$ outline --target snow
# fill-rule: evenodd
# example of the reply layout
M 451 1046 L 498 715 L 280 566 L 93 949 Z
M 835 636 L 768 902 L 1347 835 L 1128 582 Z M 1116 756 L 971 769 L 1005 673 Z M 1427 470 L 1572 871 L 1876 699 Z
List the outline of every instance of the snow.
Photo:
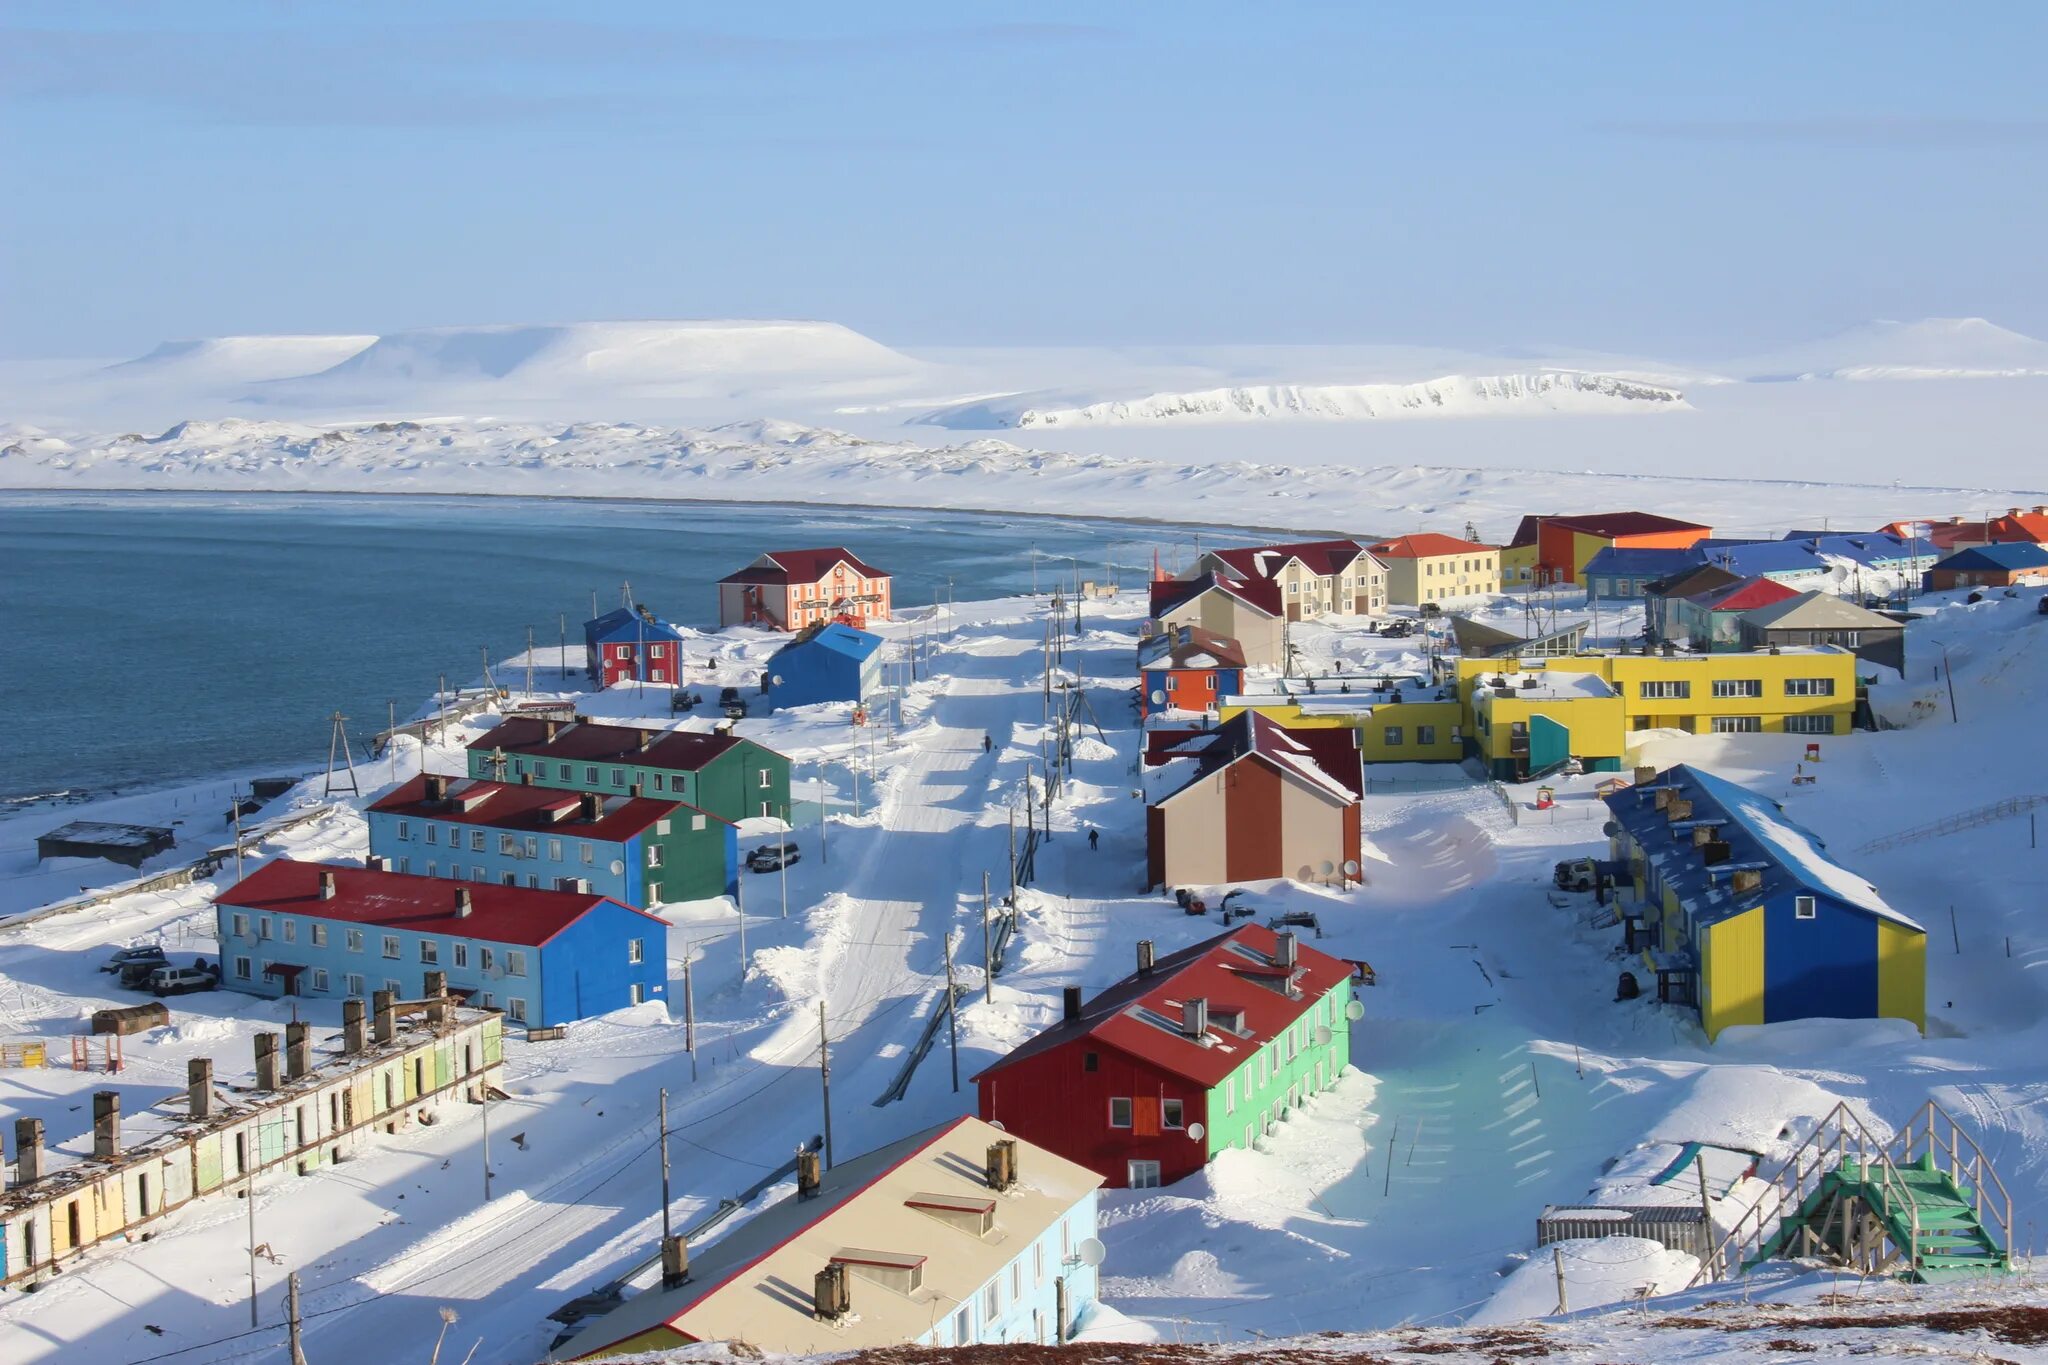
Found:
M 1567 1308 L 1572 1311 L 1640 1300 L 1648 1294 L 1670 1293 L 1685 1288 L 1699 1267 L 1698 1259 L 1686 1253 L 1668 1250 L 1656 1242 L 1632 1237 L 1606 1237 L 1598 1239 L 1574 1239 L 1553 1243 L 1518 1267 L 1486 1306 L 1465 1321 L 1474 1326 L 1496 1325 L 1549 1316 L 1558 1309 L 1557 1272 L 1560 1260 L 1566 1283 Z
M 2048 343 L 1978 318 L 1930 318 L 1914 321 L 1879 320 L 1815 342 L 1735 362 L 1732 371 L 1760 379 L 1802 379 L 1872 380 L 2034 377 L 2048 375 Z

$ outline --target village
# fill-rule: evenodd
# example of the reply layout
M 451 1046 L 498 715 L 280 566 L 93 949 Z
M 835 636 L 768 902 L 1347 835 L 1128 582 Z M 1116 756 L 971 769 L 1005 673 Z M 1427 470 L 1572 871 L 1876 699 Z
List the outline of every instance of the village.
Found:
M 1052 571 L 1035 597 L 900 608 L 891 571 L 842 546 L 764 552 L 717 583 L 718 621 L 669 620 L 630 589 L 584 623 L 582 649 L 527 648 L 358 747 L 342 729 L 323 769 L 198 806 L 142 797 L 42 819 L 35 859 L 98 871 L 80 893 L 0 920 L 8 1170 L 0 1227 L 0 1340 L 63 1339 L 104 1359 L 229 1359 L 304 1333 L 330 1358 L 375 1351 L 370 1301 L 401 1302 L 482 1343 L 477 1360 L 604 1359 L 716 1341 L 787 1353 L 902 1345 L 1253 1338 L 1418 1320 L 1511 1322 L 1743 1283 L 1797 1287 L 1842 1272 L 1923 1287 L 2001 1281 L 2026 1268 L 2043 1163 L 2039 1081 L 2023 1057 L 2040 1015 L 2039 871 L 1967 903 L 1927 852 L 2034 838 L 2040 756 L 2006 729 L 2031 713 L 2017 679 L 2048 661 L 2048 507 L 1757 539 L 1646 511 L 1526 515 L 1500 543 L 1452 532 L 1159 548 L 1139 589 Z M 136 1304 L 79 1339 L 61 1336 L 64 1305 L 99 1291 Z M 168 1265 L 205 1266 L 156 1307 Z M 1945 764 L 1969 764 L 1949 789 L 1912 784 Z M 1327 1315 L 1331 1287 L 1362 1306 Z

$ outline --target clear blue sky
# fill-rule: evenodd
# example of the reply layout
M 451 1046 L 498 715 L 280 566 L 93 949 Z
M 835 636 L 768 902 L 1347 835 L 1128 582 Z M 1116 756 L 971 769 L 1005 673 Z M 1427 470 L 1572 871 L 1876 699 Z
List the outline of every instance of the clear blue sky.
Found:
M 1874 317 L 1970 314 L 2048 334 L 2043 220 L 2048 218 L 2048 5 L 1376 5 L 532 4 L 10 3 L 0 14 L 0 136 L 8 189 L 0 255 L 0 355 L 131 354 L 167 337 L 254 331 L 388 331 L 415 325 L 633 317 L 790 316 L 836 319 L 894 343 L 1399 341 L 1488 346 L 1572 344 L 1700 356 L 1795 340 Z

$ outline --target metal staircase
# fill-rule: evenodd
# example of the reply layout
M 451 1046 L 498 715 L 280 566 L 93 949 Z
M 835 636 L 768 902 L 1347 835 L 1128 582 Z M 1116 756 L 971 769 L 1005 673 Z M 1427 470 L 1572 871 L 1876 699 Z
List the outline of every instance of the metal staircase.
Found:
M 1835 1260 L 1866 1274 L 1896 1272 L 1922 1284 L 1975 1273 L 2010 1272 L 2012 1200 L 1976 1142 L 1931 1099 L 1888 1140 L 1878 1138 L 1844 1105 L 1839 1104 L 1771 1178 L 1770 1188 L 1743 1216 L 1704 1261 L 1689 1287 L 1735 1277 L 1773 1259 L 1819 1257 Z

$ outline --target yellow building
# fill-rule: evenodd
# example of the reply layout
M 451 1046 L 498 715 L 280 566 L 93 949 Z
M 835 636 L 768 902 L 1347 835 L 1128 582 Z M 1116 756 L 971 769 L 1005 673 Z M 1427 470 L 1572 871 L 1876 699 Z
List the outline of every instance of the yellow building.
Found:
M 1419 606 L 1495 594 L 1501 590 L 1500 551 L 1493 547 L 1442 534 L 1424 532 L 1380 542 L 1368 547 L 1374 557 L 1387 566 L 1387 598 L 1394 603 Z
M 1526 543 L 1506 546 L 1499 551 L 1500 578 L 1504 589 L 1525 588 L 1534 583 L 1540 556 L 1540 546 L 1533 539 Z
M 1360 678 L 1350 693 L 1242 695 L 1223 698 L 1217 708 L 1219 719 L 1226 720 L 1241 711 L 1251 710 L 1290 729 L 1351 728 L 1357 732 L 1361 758 L 1364 763 L 1459 762 L 1465 754 L 1460 705 L 1454 690 L 1411 679 L 1388 680 L 1383 688 Z M 1324 686 L 1341 685 L 1325 679 Z
M 1487 675 L 1469 691 L 1473 739 L 1490 775 L 1501 781 L 1525 781 L 1560 767 L 1569 759 L 1578 759 L 1586 771 L 1617 771 L 1622 765 L 1626 735 L 1622 700 L 1614 688 L 1595 673 L 1541 670 Z

